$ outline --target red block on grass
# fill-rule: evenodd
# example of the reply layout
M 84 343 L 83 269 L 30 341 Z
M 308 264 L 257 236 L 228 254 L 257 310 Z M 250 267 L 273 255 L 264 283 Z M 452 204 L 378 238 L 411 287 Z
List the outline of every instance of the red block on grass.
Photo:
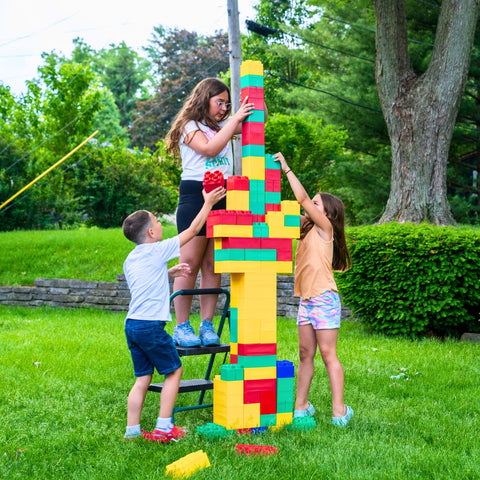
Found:
M 266 455 L 277 454 L 278 448 L 272 446 L 254 445 L 236 444 L 235 447 L 236 454 L 250 455 Z

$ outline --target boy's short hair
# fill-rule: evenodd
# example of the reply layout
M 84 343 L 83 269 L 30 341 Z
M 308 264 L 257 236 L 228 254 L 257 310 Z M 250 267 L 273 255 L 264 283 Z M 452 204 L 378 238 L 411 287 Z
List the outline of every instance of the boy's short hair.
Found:
M 143 210 L 139 210 L 129 215 L 123 222 L 122 227 L 125 237 L 136 244 L 144 243 L 146 236 L 147 230 L 153 226 L 152 221 L 150 216 L 150 212 Z

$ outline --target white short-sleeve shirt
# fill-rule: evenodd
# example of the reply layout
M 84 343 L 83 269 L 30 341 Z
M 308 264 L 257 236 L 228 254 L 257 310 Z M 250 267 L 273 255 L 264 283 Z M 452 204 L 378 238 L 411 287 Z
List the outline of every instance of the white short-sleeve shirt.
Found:
M 170 292 L 168 278 L 168 261 L 180 255 L 180 238 L 176 236 L 159 242 L 138 244 L 127 257 L 123 266 L 125 276 L 131 296 L 127 318 L 139 320 L 150 320 L 171 321 L 170 304 Z
M 180 153 L 182 161 L 182 169 L 181 180 L 190 180 L 203 181 L 204 175 L 206 171 L 213 171 L 218 170 L 222 172 L 225 179 L 229 176 L 233 174 L 233 154 L 231 141 L 230 140 L 217 157 L 207 157 L 198 153 L 189 146 L 184 143 L 185 137 L 192 132 L 200 129 L 208 140 L 212 138 L 217 132 L 201 122 L 196 122 L 192 120 L 186 124 L 183 134 L 180 141 Z M 223 127 L 227 121 L 221 121 L 218 126 Z

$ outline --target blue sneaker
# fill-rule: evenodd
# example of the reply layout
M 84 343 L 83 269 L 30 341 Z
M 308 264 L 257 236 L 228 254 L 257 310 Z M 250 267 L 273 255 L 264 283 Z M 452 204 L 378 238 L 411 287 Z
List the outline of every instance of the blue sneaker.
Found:
M 199 330 L 199 335 L 202 345 L 207 346 L 214 346 L 220 344 L 220 339 L 216 333 L 212 321 L 204 319 L 201 323 Z
M 346 427 L 349 422 L 353 416 L 353 409 L 349 406 L 345 405 L 346 407 L 346 414 L 342 417 L 332 417 L 332 423 L 334 426 L 341 427 Z
M 188 320 L 182 324 L 175 326 L 173 334 L 173 339 L 175 344 L 181 347 L 193 347 L 200 346 L 201 342 L 200 338 L 196 336 L 193 328 Z
M 313 406 L 310 402 L 308 402 L 308 406 L 306 410 L 295 410 L 294 413 L 294 417 L 292 418 L 311 417 L 315 414 L 315 410 Z

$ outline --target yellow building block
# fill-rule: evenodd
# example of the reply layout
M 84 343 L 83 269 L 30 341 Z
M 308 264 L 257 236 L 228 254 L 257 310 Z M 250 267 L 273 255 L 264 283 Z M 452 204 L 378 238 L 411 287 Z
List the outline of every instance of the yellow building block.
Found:
M 249 211 L 249 191 L 232 190 L 227 192 L 226 201 L 226 206 L 227 210 L 232 210 Z
M 264 73 L 263 66 L 262 62 L 258 61 L 251 60 L 247 60 L 242 62 L 241 67 L 241 73 L 240 71 L 241 76 L 250 75 L 258 75 L 263 76 Z
M 267 224 L 269 227 L 269 232 L 271 231 L 270 228 L 275 227 L 284 227 L 284 215 L 282 212 L 274 211 L 270 211 L 266 213 L 265 220 Z
M 276 226 L 269 226 L 269 238 L 300 238 L 300 227 L 283 227 L 274 225 Z
M 256 380 L 271 379 L 275 379 L 277 374 L 276 367 L 253 367 L 249 368 L 244 368 L 244 380 Z
M 243 410 L 243 419 L 244 423 L 242 428 L 253 428 L 260 427 L 260 404 L 248 404 L 244 405 Z
M 197 451 L 189 454 L 170 464 L 166 466 L 166 475 L 172 476 L 174 478 L 186 478 L 198 471 L 204 468 L 210 467 L 210 463 L 207 454 L 201 450 Z
M 229 260 L 225 261 L 215 261 L 215 273 L 290 273 L 292 270 L 292 261 L 251 261 Z M 298 228 L 296 227 L 282 227 L 285 228 Z M 287 237 L 290 238 L 300 238 L 299 237 Z M 226 237 L 231 235 L 222 235 Z M 232 235 L 236 237 L 240 235 Z M 283 237 L 275 237 L 278 238 L 285 238 Z M 216 224 L 215 228 L 219 226 Z M 243 234 L 242 237 L 246 237 Z M 223 233 L 221 230 L 218 231 Z M 279 233 L 284 233 L 283 231 Z
M 228 429 L 233 429 L 242 428 L 243 422 L 243 381 L 227 381 L 221 380 L 220 375 L 216 375 L 214 379 L 213 404 L 213 422 Z
M 214 238 L 214 249 L 217 250 L 221 250 L 222 248 L 222 238 Z
M 282 426 L 293 423 L 293 412 L 289 412 L 287 413 L 277 413 L 277 426 Z
M 247 156 L 242 158 L 242 174 L 252 180 L 265 180 L 265 157 Z
M 285 215 L 299 215 L 300 213 L 300 205 L 297 201 L 287 200 L 282 200 L 281 203 L 281 212 Z
M 238 343 L 230 343 L 230 354 L 237 355 L 238 353 Z
M 214 225 L 213 230 L 213 237 L 229 237 L 252 238 L 253 236 L 253 225 L 225 225 L 217 224 L 219 225 Z

